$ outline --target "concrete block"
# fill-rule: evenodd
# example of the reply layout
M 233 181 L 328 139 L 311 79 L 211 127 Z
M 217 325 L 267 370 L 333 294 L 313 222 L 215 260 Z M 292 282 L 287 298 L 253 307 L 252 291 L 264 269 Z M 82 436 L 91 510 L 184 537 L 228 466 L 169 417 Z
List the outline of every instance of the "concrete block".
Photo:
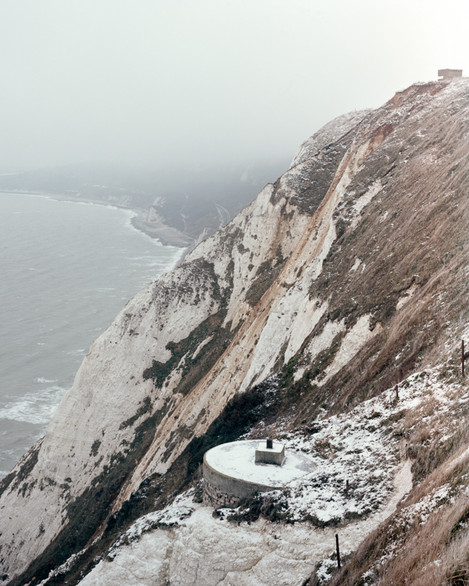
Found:
M 278 442 L 274 442 L 267 440 L 266 444 L 263 447 L 262 445 L 257 448 L 255 452 L 255 463 L 275 464 L 281 466 L 285 459 L 285 449 L 284 445 Z

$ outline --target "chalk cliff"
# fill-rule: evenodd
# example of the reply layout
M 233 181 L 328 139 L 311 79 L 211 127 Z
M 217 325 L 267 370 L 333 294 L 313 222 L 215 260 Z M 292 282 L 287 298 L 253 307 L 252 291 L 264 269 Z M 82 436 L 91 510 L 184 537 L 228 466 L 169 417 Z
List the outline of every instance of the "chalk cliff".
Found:
M 37 583 L 77 552 L 110 538 L 141 512 L 171 502 L 172 495 L 192 480 L 205 446 L 249 432 L 281 432 L 311 433 L 315 422 L 374 398 L 421 369 L 439 364 L 450 357 L 469 320 L 467 285 L 468 278 L 469 80 L 419 83 L 397 94 L 378 110 L 350 113 L 331 122 L 302 145 L 289 168 L 275 183 L 267 185 L 255 200 L 222 229 L 196 247 L 176 269 L 150 284 L 123 309 L 109 329 L 94 342 L 45 434 L 0 486 L 0 560 L 6 584 Z M 259 412 L 247 409 L 254 395 Z

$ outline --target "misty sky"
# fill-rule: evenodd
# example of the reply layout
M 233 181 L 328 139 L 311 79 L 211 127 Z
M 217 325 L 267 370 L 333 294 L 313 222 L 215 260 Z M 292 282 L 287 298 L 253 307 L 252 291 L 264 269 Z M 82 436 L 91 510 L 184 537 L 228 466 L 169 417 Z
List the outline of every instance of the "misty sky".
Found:
M 465 0 L 203 0 L 0 0 L 0 61 L 1 81 L 0 104 L 0 171 L 51 165 L 96 161 L 148 166 L 184 163 L 196 165 L 222 161 L 286 157 L 290 160 L 301 142 L 333 117 L 352 110 L 378 106 L 415 81 L 436 80 L 438 67 L 461 68 L 469 76 L 469 2 Z

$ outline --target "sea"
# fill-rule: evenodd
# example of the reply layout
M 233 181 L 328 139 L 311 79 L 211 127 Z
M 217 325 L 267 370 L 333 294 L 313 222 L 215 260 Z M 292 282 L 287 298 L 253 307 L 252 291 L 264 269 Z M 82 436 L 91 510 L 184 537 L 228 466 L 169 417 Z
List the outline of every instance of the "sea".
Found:
M 117 314 L 133 296 L 149 282 L 173 267 L 181 255 L 183 249 L 164 245 L 131 227 L 132 212 L 109 206 L 59 200 L 40 196 L 0 193 L 0 479 L 8 473 L 23 455 L 43 434 L 60 400 L 72 384 L 76 373 L 91 344 L 111 323 Z

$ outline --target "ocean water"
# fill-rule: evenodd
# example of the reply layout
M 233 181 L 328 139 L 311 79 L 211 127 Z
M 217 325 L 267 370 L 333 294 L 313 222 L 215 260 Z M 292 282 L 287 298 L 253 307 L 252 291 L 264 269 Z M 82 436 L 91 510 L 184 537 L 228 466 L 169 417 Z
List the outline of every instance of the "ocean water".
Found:
M 181 256 L 181 249 L 163 246 L 130 225 L 131 212 L 106 206 L 60 201 L 43 197 L 0 193 L 0 478 L 6 475 L 20 458 L 43 433 L 63 394 L 72 385 L 75 374 L 90 345 L 110 324 L 116 315 L 143 286 L 173 266 Z

